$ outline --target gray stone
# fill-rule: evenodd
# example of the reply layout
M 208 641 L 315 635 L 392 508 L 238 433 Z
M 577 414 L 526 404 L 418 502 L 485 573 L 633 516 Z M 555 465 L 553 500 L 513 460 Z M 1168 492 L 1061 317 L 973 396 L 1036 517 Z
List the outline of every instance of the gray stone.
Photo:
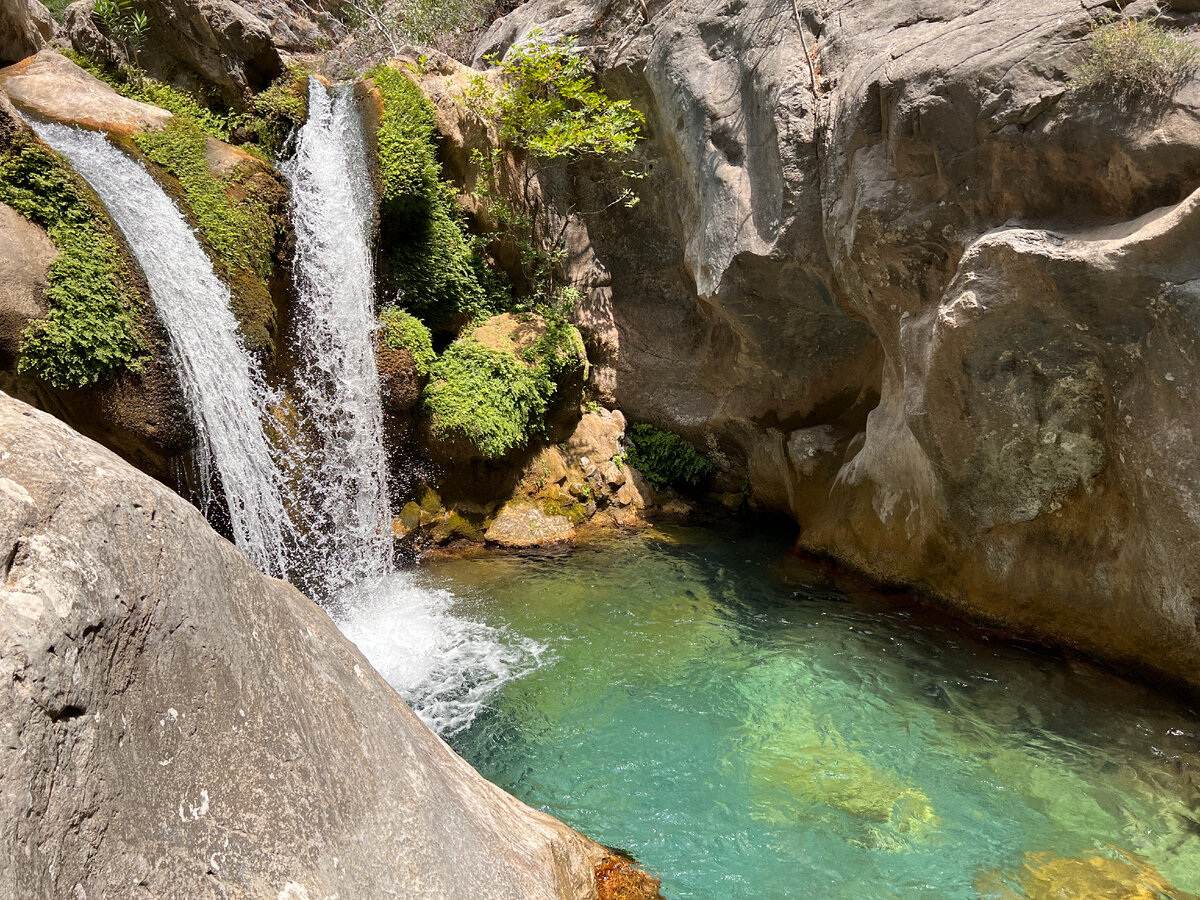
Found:
M 515 501 L 505 504 L 486 531 L 485 538 L 488 542 L 511 548 L 531 547 L 571 540 L 576 535 L 573 526 L 566 516 L 549 514 L 528 502 Z
M 3 0 L 0 4 L 0 64 L 14 63 L 36 53 L 54 38 L 57 29 L 51 15 L 45 6 L 37 0 Z
M 214 533 L 193 506 L 47 415 L 0 394 L 0 709 L 0 896 L 30 898 L 155 896 L 164 898 L 297 897 L 595 898 L 593 867 L 603 849 L 487 783 L 418 720 L 323 611 L 287 584 L 260 575 L 241 552 Z

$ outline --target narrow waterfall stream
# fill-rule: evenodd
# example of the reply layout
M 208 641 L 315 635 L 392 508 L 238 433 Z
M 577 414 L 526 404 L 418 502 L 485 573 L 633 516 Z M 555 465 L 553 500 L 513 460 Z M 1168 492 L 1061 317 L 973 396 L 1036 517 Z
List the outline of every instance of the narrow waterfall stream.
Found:
M 370 241 L 375 200 L 368 173 L 362 125 L 349 88 L 328 89 L 315 78 L 310 81 L 310 119 L 298 134 L 295 155 L 280 167 L 289 181 L 297 247 L 294 270 L 297 293 L 296 321 L 291 346 L 297 361 L 296 403 L 299 421 L 289 449 L 293 515 L 299 540 L 288 574 L 332 611 L 344 631 L 427 723 L 446 737 L 469 726 L 492 691 L 537 666 L 542 646 L 453 613 L 458 598 L 449 591 L 431 589 L 420 574 L 393 570 L 382 413 L 373 344 L 375 329 L 373 268 Z
M 387 498 L 386 456 L 382 436 L 382 411 L 373 349 L 374 297 L 370 234 L 375 200 L 370 180 L 362 128 L 348 87 L 331 92 L 312 78 L 308 121 L 298 134 L 296 154 L 280 167 L 290 185 L 292 218 L 296 235 L 295 278 L 297 305 L 292 347 L 297 363 L 297 402 L 304 427 L 297 430 L 289 456 L 297 460 L 293 511 L 306 533 L 313 536 L 292 566 L 292 579 L 320 599 L 333 597 L 353 583 L 384 577 L 391 569 L 392 557 Z
M 211 262 L 182 213 L 143 167 L 113 146 L 103 134 L 55 124 L 30 123 L 42 139 L 65 156 L 98 195 L 125 236 L 149 283 L 152 300 L 170 338 L 170 351 L 198 437 L 195 456 L 205 497 L 212 497 L 212 471 L 215 467 L 225 494 L 234 540 L 263 572 L 281 577 L 287 572 L 287 534 L 289 526 L 281 491 L 281 477 L 262 427 L 268 398 L 261 369 L 243 345 L 230 304 L 230 291 L 215 274 Z

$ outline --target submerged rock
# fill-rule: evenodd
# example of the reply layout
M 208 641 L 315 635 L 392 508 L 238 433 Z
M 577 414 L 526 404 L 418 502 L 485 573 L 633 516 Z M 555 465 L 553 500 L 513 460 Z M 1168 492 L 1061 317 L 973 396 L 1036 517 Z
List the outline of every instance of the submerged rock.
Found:
M 0 895 L 28 897 L 185 896 L 592 898 L 604 849 L 487 783 L 418 720 L 323 611 L 289 585 L 257 573 L 243 554 L 212 531 L 194 507 L 49 416 L 0 394 L 0 707 L 4 710 L 0 765 Z

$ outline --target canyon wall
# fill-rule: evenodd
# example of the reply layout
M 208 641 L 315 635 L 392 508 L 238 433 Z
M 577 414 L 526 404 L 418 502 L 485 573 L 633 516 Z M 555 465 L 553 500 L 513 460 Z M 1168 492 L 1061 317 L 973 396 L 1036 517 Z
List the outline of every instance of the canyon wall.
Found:
M 788 511 L 801 525 L 799 544 L 890 583 L 910 586 L 1020 633 L 1075 647 L 1130 668 L 1200 687 L 1200 563 L 1190 549 L 1200 541 L 1200 409 L 1196 342 L 1200 332 L 1200 259 L 1195 252 L 1200 179 L 1200 80 L 1135 101 L 1070 85 L 1104 5 L 1069 2 L 782 2 L 564 3 L 534 0 L 492 28 L 479 53 L 500 53 L 532 31 L 579 37 L 612 94 L 630 98 L 647 116 L 638 207 L 570 223 L 573 273 L 590 288 L 578 324 L 600 350 L 601 384 L 629 417 L 676 429 L 707 449 L 730 485 L 746 480 L 756 505 Z M 604 188 L 583 172 L 543 190 L 556 209 L 583 208 Z M 1193 12 L 1168 9 L 1160 23 L 1181 29 L 1193 25 Z

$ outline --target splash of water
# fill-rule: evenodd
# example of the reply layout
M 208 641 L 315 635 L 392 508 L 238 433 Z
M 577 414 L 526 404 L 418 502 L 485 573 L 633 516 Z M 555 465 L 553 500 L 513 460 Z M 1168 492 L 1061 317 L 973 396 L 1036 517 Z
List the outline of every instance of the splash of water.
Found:
M 374 289 L 370 240 L 376 202 L 369 179 L 363 131 L 351 93 L 345 89 L 329 90 L 315 78 L 310 80 L 309 120 L 297 136 L 295 156 L 280 166 L 291 188 L 291 212 L 297 238 L 294 273 L 297 290 L 296 326 L 291 346 L 298 363 L 295 395 L 298 421 L 291 437 L 293 508 L 302 542 L 289 571 L 302 587 L 333 611 L 341 627 L 427 724 L 446 737 L 469 727 L 495 689 L 539 666 L 544 649 L 536 643 L 454 614 L 457 598 L 449 592 L 428 587 L 415 574 L 393 572 L 382 413 L 374 351 Z
M 373 273 L 370 237 L 375 200 L 369 178 L 363 130 L 350 92 L 343 88 L 331 93 L 315 78 L 310 81 L 309 119 L 298 134 L 295 155 L 280 167 L 290 185 L 291 215 L 296 235 L 294 271 L 297 316 L 291 345 L 297 362 L 295 395 L 301 422 L 292 434 L 294 500 L 290 506 L 308 537 L 292 564 L 291 577 L 319 600 L 331 601 L 352 584 L 380 580 L 392 567 L 392 553 L 387 501 L 386 457 L 382 436 L 382 413 L 374 352 Z
M 224 490 L 235 542 L 263 572 L 279 576 L 287 571 L 286 545 L 288 526 L 281 490 L 281 478 L 262 427 L 268 400 L 263 375 L 254 358 L 244 348 L 230 304 L 230 292 L 213 271 L 212 264 L 181 212 L 144 168 L 113 146 L 103 134 L 56 124 L 31 123 L 41 139 L 63 155 L 95 191 L 126 238 L 147 279 L 155 308 L 170 338 L 170 351 L 199 440 L 195 455 L 202 492 L 211 498 L 214 466 Z
M 348 613 L 339 624 L 344 634 L 357 645 L 382 675 L 391 683 L 426 723 L 445 738 L 469 728 L 492 694 L 505 684 L 536 669 L 547 661 L 546 646 L 504 630 L 454 614 L 459 600 L 453 592 L 427 585 L 419 574 L 398 571 L 383 578 L 358 584 L 346 593 Z

